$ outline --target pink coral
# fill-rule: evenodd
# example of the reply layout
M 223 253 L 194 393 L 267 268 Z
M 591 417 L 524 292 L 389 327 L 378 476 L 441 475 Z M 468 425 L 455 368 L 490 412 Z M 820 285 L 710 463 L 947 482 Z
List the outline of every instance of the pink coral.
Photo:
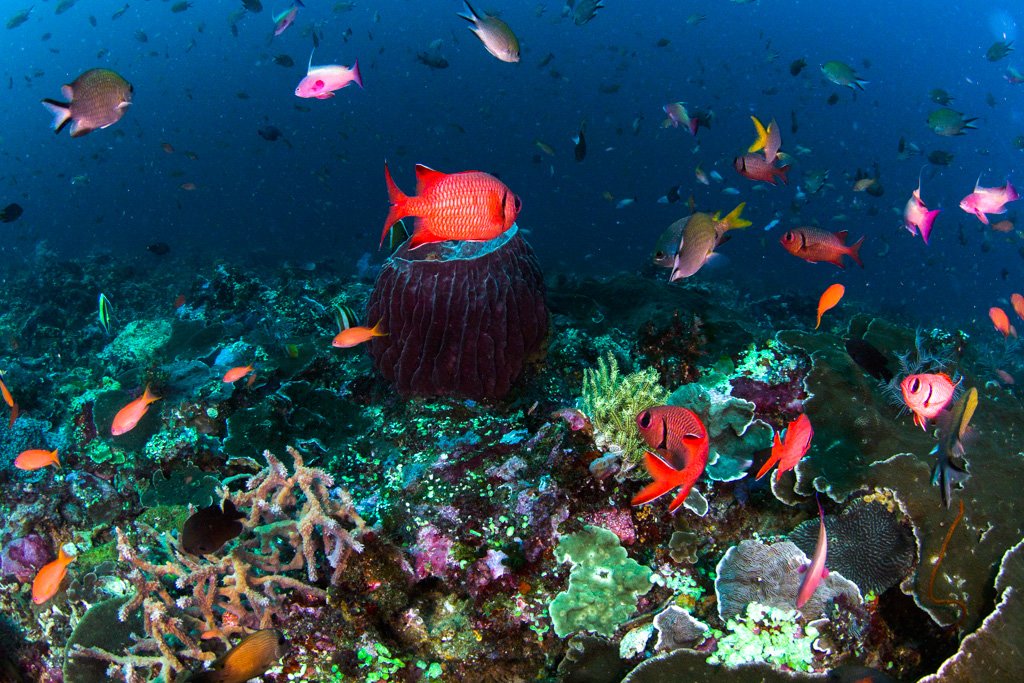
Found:
M 453 544 L 452 540 L 439 532 L 436 527 L 429 525 L 419 530 L 416 543 L 411 550 L 414 556 L 415 576 L 417 580 L 422 580 L 430 576 L 444 578 L 448 575 L 449 556 Z
M 49 543 L 41 536 L 33 534 L 13 540 L 4 547 L 0 561 L 0 573 L 4 576 L 13 576 L 21 583 L 32 581 L 39 569 L 55 557 Z

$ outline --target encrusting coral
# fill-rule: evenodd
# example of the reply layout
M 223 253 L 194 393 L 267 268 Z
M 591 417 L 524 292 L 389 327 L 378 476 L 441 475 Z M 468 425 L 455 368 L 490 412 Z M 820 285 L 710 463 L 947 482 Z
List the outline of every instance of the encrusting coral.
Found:
M 203 651 L 199 643 L 200 632 L 217 638 L 230 648 L 230 636 L 271 627 L 293 591 L 315 601 L 326 600 L 326 591 L 291 575 L 304 569 L 310 583 L 320 579 L 318 553 L 322 551 L 333 572 L 330 580 L 335 583 L 351 553 L 363 550 L 357 538 L 365 526 L 346 492 L 331 488 L 334 479 L 321 469 L 305 466 L 301 456 L 294 448 L 287 448 L 294 461 L 293 472 L 267 450 L 263 454 L 268 466 L 248 481 L 247 490 L 224 496 L 247 514 L 243 532 L 233 547 L 223 555 L 196 557 L 184 552 L 179 540 L 138 523 L 142 536 L 133 539 L 123 529 L 117 529 L 119 558 L 132 567 L 128 577 L 136 592 L 117 613 L 122 621 L 141 607 L 146 635 L 121 655 L 98 648 L 75 648 L 68 657 L 90 657 L 116 664 L 126 681 L 142 680 L 154 668 L 167 679 L 189 668 L 184 660 L 211 661 L 216 654 Z

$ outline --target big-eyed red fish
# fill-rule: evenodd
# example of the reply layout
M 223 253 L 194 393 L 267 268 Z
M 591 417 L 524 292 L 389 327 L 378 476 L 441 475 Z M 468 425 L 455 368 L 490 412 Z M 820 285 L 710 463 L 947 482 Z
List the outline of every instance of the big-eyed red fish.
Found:
M 786 472 L 794 469 L 796 465 L 809 449 L 813 435 L 813 429 L 810 421 L 806 414 L 801 414 L 797 419 L 789 423 L 783 438 L 776 431 L 770 457 L 758 471 L 755 479 L 760 479 L 771 470 L 775 463 L 779 465 L 775 475 L 777 481 L 785 471 Z
M 950 403 L 954 395 L 956 386 L 948 375 L 944 373 L 924 373 L 908 375 L 901 381 L 900 388 L 905 404 L 914 413 L 914 423 L 926 431 L 928 421 L 936 418 Z
M 429 243 L 448 240 L 490 240 L 502 234 L 512 226 L 522 207 L 520 198 L 511 192 L 505 184 L 493 176 L 479 171 L 467 171 L 448 174 L 420 165 L 416 165 L 417 195 L 408 197 L 394 183 L 386 163 L 385 175 L 391 206 L 382 232 L 381 245 L 387 236 L 390 226 L 406 216 L 415 216 L 414 230 L 410 240 L 410 248 Z
M 788 252 L 809 262 L 826 262 L 831 263 L 841 268 L 845 268 L 842 259 L 844 255 L 849 257 L 862 267 L 864 266 L 859 256 L 859 250 L 864 241 L 864 237 L 848 247 L 845 242 L 849 231 L 844 230 L 834 233 L 811 227 L 799 227 L 785 233 L 780 239 L 780 243 Z
M 642 411 L 636 418 L 641 435 L 654 452 L 646 451 L 645 456 L 645 467 L 654 480 L 638 493 L 632 500 L 632 505 L 641 505 L 652 501 L 678 487 L 679 492 L 669 507 L 670 514 L 683 504 L 693 486 L 703 473 L 707 463 L 709 451 L 709 438 L 706 428 L 696 414 L 685 408 L 673 406 L 656 406 Z
M 790 168 L 788 164 L 777 168 L 773 162 L 769 162 L 759 155 L 751 153 L 735 158 L 733 164 L 736 171 L 748 179 L 760 181 L 774 185 L 776 177 L 780 178 L 784 184 L 788 184 L 787 174 Z

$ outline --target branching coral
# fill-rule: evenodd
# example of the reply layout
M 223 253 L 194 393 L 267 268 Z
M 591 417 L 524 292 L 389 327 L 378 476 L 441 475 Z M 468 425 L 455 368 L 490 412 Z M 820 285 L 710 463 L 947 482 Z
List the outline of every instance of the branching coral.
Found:
M 635 462 L 643 458 L 644 444 L 635 421 L 636 415 L 650 406 L 664 403 L 668 395 L 667 390 L 658 383 L 659 375 L 656 369 L 650 368 L 632 374 L 622 375 L 615 357 L 609 353 L 607 363 L 602 359 L 598 359 L 598 368 L 585 370 L 582 388 L 581 409 L 591 420 L 595 429 L 595 437 L 601 447 L 617 446 L 621 449 L 626 459 Z
M 337 581 L 351 552 L 363 549 L 357 538 L 364 525 L 344 490 L 337 498 L 331 498 L 332 477 L 320 469 L 305 466 L 298 451 L 287 449 L 295 462 L 292 474 L 270 451 L 263 452 L 268 466 L 249 480 L 246 491 L 226 495 L 239 509 L 248 511 L 242 536 L 230 551 L 219 557 L 196 557 L 182 551 L 179 540 L 138 523 L 143 536 L 135 542 L 123 530 L 117 529 L 119 558 L 132 567 L 128 577 L 136 592 L 118 611 L 121 621 L 141 607 L 146 637 L 135 643 L 124 656 L 96 648 L 78 648 L 70 655 L 91 657 L 116 665 L 125 681 L 139 680 L 156 668 L 166 679 L 187 669 L 186 660 L 207 661 L 215 657 L 199 647 L 199 633 L 208 632 L 230 647 L 229 636 L 269 627 L 294 593 L 315 601 L 325 600 L 327 592 L 290 574 L 304 570 L 311 583 L 320 577 L 318 553 L 322 551 L 334 572 L 330 580 Z

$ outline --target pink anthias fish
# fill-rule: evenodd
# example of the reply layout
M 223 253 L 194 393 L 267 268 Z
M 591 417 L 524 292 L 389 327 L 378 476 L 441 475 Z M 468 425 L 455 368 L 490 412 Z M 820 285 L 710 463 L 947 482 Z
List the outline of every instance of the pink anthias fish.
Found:
M 912 235 L 920 234 L 925 244 L 929 243 L 930 234 L 935 220 L 941 211 L 938 209 L 929 211 L 921 199 L 921 183 L 920 178 L 918 188 L 913 192 L 904 209 L 904 225 Z
M 351 67 L 336 65 L 324 65 L 312 67 L 312 52 L 306 74 L 295 89 L 295 96 L 302 98 L 326 99 L 334 97 L 334 91 L 340 90 L 353 82 L 363 88 L 359 67 L 357 59 Z
M 797 610 L 802 608 L 813 595 L 823 579 L 827 577 L 829 573 L 825 566 L 827 551 L 827 537 L 823 510 L 819 500 L 818 505 L 820 526 L 818 539 L 811 563 L 804 571 L 804 576 L 798 591 L 796 601 Z
M 663 127 L 678 127 L 682 125 L 690 131 L 691 135 L 696 136 L 698 127 L 698 119 L 689 115 L 685 107 L 684 103 L 680 102 L 666 104 L 663 109 L 668 117 L 662 124 Z
M 273 17 L 275 24 L 274 37 L 279 36 L 293 24 L 297 14 L 299 7 L 305 7 L 301 0 L 295 0 L 295 3 L 288 9 Z
M 989 221 L 986 214 L 1002 214 L 1006 212 L 1005 205 L 1010 202 L 1020 199 L 1018 193 L 1009 181 L 1002 187 L 988 188 L 980 187 L 980 176 L 972 193 L 963 198 L 960 203 L 960 208 L 966 212 L 976 215 L 982 223 L 988 225 Z

